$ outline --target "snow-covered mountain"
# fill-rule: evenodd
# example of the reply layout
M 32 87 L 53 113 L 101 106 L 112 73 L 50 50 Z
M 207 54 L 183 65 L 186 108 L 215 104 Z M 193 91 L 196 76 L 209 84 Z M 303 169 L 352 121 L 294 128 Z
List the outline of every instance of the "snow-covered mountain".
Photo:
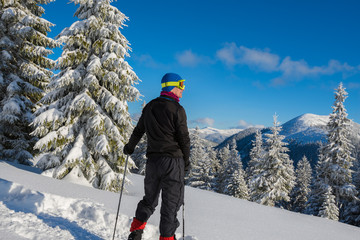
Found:
M 205 128 L 197 130 L 199 131 L 199 136 L 202 138 L 207 140 L 218 144 L 222 142 L 229 137 L 243 130 L 244 129 L 219 129 L 208 127 Z M 194 131 L 196 129 L 189 129 L 190 132 Z
M 305 154 L 314 168 L 318 158 L 318 150 L 320 142 L 325 142 L 327 133 L 326 126 L 330 116 L 311 114 L 309 113 L 301 115 L 282 124 L 282 131 L 279 133 L 285 136 L 285 141 L 289 143 L 288 147 L 290 151 L 289 153 L 291 160 L 293 158 L 295 165 Z M 239 153 L 240 153 L 245 166 L 249 160 L 249 153 L 252 147 L 252 142 L 255 138 L 256 128 L 249 128 L 232 136 L 220 144 L 217 148 L 221 148 L 232 142 L 233 137 L 236 140 Z M 357 122 L 350 121 L 351 134 L 350 138 L 353 144 L 357 147 L 356 151 L 360 151 L 359 147 L 360 145 L 360 126 Z M 265 128 L 261 130 L 263 134 L 268 133 L 271 128 Z
M 75 239 L 112 239 L 119 194 L 101 190 L 47 177 L 39 174 L 38 169 L 34 172 L 32 168 L 21 165 L 0 161 L 0 239 L 12 240 L 35 239 L 64 239 L 68 240 Z M 358 240 L 360 235 L 360 228 L 327 219 L 296 213 L 281 209 L 265 206 L 228 196 L 198 189 L 186 187 L 185 192 L 185 239 L 182 238 L 182 225 L 178 229 L 176 235 L 179 240 L 222 240 L 226 239 L 267 240 L 343 240 Z M 143 194 L 143 176 L 134 174 L 128 177 L 133 184 L 128 185 L 121 204 L 116 234 L 116 239 L 127 239 L 131 221 L 137 204 Z M 154 214 L 149 220 L 143 236 L 143 240 L 157 240 L 159 235 L 158 228 L 160 207 L 158 207 Z M 180 220 L 182 215 L 181 209 L 178 214 Z
M 318 115 L 312 114 L 304 114 L 293 119 L 283 124 L 281 134 L 285 136 L 288 139 L 295 139 L 299 142 L 306 143 L 304 142 L 324 141 L 324 137 L 327 133 L 326 126 L 329 120 L 329 116 Z
M 288 142 L 295 141 L 300 144 L 313 143 L 319 141 L 323 142 L 326 141 L 327 129 L 327 124 L 329 120 L 329 116 L 327 115 L 304 114 L 289 121 L 283 124 L 281 134 L 287 137 L 285 138 Z M 350 120 L 350 138 L 354 145 L 358 145 L 360 141 L 360 124 Z

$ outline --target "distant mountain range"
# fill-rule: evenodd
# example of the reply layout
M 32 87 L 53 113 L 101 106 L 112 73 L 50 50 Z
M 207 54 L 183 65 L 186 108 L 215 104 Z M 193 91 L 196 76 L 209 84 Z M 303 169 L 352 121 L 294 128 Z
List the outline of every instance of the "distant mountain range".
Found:
M 200 137 L 214 143 L 214 145 L 220 144 L 222 142 L 232 135 L 236 134 L 245 129 L 217 129 L 209 127 L 207 127 L 205 128 L 197 130 L 199 131 L 199 137 Z M 192 132 L 196 129 L 189 129 L 190 132 Z
M 326 125 L 329 120 L 329 116 L 324 116 L 312 114 L 304 114 L 293 119 L 281 125 L 283 130 L 279 133 L 285 136 L 285 141 L 289 143 L 288 145 L 290 158 L 294 161 L 295 165 L 305 154 L 311 163 L 312 167 L 314 167 L 318 159 L 318 150 L 321 142 L 327 142 L 327 129 Z M 237 144 L 237 148 L 241 156 L 244 166 L 246 167 L 249 160 L 250 160 L 249 153 L 252 147 L 252 140 L 255 140 L 255 136 L 256 128 L 247 128 L 249 129 L 242 130 L 226 139 L 215 148 L 220 149 L 231 143 L 234 138 Z M 360 124 L 351 121 L 351 133 L 350 138 L 355 148 L 355 153 L 360 154 Z M 270 132 L 270 128 L 260 129 L 265 139 L 265 134 Z

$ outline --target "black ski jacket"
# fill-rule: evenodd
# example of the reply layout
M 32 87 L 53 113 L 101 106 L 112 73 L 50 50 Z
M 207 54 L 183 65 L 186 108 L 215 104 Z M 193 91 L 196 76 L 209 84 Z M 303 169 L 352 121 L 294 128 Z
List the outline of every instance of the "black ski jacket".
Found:
M 190 153 L 190 140 L 187 125 L 187 117 L 184 108 L 177 102 L 169 96 L 160 96 L 147 104 L 143 110 L 142 114 L 130 138 L 128 145 L 128 149 L 132 152 L 140 140 L 144 133 L 146 133 L 148 142 L 147 151 L 147 157 L 164 157 L 183 158 L 185 163 L 185 169 L 189 169 L 190 165 L 189 159 Z

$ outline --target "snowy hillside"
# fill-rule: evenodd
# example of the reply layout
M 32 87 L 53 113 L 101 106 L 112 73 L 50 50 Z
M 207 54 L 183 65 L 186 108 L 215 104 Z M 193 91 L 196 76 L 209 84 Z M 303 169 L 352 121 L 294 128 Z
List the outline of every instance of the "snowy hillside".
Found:
M 20 239 L 111 239 L 119 195 L 117 194 L 43 176 L 31 168 L 0 161 L 0 238 L 9 240 Z M 351 240 L 359 239 L 360 233 L 360 228 L 325 219 L 299 214 L 238 199 L 231 197 L 197 189 L 186 187 L 186 210 L 186 240 L 222 240 L 226 239 L 267 240 L 338 240 L 342 239 Z M 135 208 L 143 193 L 143 177 L 138 175 L 129 176 L 133 184 L 127 187 L 127 192 L 123 197 L 116 235 L 116 239 L 127 239 L 128 231 Z M 144 240 L 158 240 L 158 234 L 159 208 L 155 213 L 151 218 L 145 232 Z M 180 239 L 182 226 L 180 226 L 176 236 Z M 181 209 L 178 215 L 181 219 Z
M 218 144 L 222 142 L 229 137 L 243 130 L 244 129 L 217 129 L 209 127 L 207 127 L 205 128 L 197 130 L 199 131 L 199 136 L 202 138 L 207 140 Z M 196 130 L 194 129 L 190 129 L 189 128 L 190 132 Z

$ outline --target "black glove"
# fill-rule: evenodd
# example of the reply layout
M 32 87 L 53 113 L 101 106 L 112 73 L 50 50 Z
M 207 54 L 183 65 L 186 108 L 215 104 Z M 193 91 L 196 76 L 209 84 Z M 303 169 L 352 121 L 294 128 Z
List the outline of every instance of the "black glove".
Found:
M 123 153 L 126 155 L 130 155 L 133 154 L 134 150 L 135 149 L 133 149 L 127 144 L 126 144 L 123 149 Z

